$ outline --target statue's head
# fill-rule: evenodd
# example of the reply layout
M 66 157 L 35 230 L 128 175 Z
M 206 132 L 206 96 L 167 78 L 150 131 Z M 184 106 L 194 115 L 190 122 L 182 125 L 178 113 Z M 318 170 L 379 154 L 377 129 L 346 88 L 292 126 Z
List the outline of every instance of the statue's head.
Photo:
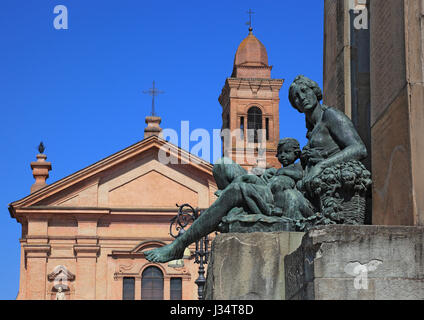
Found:
M 289 165 L 294 163 L 296 160 L 300 158 L 301 152 L 300 145 L 298 141 L 296 139 L 292 138 L 286 138 L 280 140 L 277 149 L 277 155 L 276 155 L 280 163 L 285 167 Z
M 302 113 L 305 113 L 305 111 L 313 110 L 316 106 L 322 100 L 323 96 L 322 91 L 319 86 L 316 82 L 302 75 L 300 75 L 295 78 L 289 89 L 289 100 L 292 106 Z
M 228 185 L 232 183 L 233 180 L 240 176 L 247 174 L 247 171 L 240 166 L 232 160 L 228 158 L 224 157 L 219 159 L 214 163 L 213 170 L 213 175 L 216 182 L 219 190 L 224 190 Z

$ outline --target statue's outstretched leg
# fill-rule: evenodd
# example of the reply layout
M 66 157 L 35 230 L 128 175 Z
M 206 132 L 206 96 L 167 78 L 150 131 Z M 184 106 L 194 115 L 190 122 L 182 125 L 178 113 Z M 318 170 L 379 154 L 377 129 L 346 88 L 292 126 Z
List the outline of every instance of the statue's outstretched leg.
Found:
M 238 184 L 232 184 L 225 189 L 217 200 L 193 222 L 192 226 L 184 233 L 171 243 L 163 247 L 155 249 L 150 251 L 144 252 L 147 259 L 152 262 L 158 262 L 163 263 L 182 258 L 185 248 L 197 240 L 215 231 L 222 219 L 231 209 L 242 205 L 243 197 L 240 188 Z

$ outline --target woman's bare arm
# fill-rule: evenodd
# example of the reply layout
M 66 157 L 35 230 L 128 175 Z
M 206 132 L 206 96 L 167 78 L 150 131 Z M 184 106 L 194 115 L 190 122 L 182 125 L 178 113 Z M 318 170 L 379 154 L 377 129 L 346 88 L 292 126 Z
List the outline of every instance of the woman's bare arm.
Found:
M 351 120 L 339 110 L 333 108 L 329 108 L 324 111 L 324 114 L 322 120 L 328 129 L 332 139 L 339 145 L 341 151 L 322 161 L 318 165 L 324 168 L 332 166 L 336 164 L 353 160 L 363 160 L 367 155 L 367 151 L 365 146 L 358 134 Z

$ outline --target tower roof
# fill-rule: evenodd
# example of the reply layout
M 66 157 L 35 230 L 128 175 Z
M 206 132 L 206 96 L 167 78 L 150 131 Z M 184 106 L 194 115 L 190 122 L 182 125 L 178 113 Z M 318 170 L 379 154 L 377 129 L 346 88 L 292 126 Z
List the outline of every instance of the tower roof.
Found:
M 249 31 L 249 35 L 241 42 L 236 53 L 234 62 L 234 66 L 255 66 L 259 67 L 268 66 L 268 57 L 266 49 L 264 45 L 253 35 L 252 31 Z
M 234 61 L 234 66 L 233 70 L 232 77 L 239 78 L 265 78 L 269 79 L 271 76 L 271 71 L 272 67 L 268 65 L 268 57 L 267 52 L 265 47 L 253 34 L 250 27 L 248 36 L 242 41 L 237 50 Z

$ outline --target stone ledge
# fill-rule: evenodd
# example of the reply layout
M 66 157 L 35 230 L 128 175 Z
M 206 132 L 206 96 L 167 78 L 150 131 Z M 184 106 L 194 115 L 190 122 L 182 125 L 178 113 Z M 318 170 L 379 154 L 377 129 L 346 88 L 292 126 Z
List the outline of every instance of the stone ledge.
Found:
M 100 254 L 100 246 L 96 245 L 73 245 L 74 254 L 79 258 L 85 258 L 83 257 L 90 258 L 97 258 Z
M 51 246 L 47 244 L 24 244 L 23 246 L 24 252 L 27 258 L 44 258 L 50 255 L 51 250 Z
M 302 244 L 296 251 L 285 258 L 286 286 L 286 298 L 291 299 L 309 299 L 313 300 L 344 299 L 354 300 L 359 299 L 375 300 L 398 299 L 424 299 L 424 227 L 357 226 L 335 225 L 315 228 L 306 234 L 302 240 Z M 355 289 L 354 280 L 359 289 Z

